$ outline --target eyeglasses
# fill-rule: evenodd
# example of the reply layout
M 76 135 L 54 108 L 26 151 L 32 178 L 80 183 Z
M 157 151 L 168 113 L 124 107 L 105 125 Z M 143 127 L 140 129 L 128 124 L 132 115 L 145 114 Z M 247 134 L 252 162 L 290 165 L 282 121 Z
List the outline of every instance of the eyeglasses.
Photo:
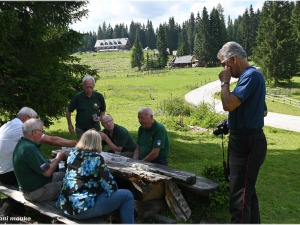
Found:
M 95 87 L 93 86 L 84 86 L 84 89 L 93 89 Z
M 102 122 L 102 123 L 107 125 L 113 121 L 113 119 L 109 120 L 105 122 Z
M 36 130 L 42 132 L 44 135 L 45 131 L 43 130 L 36 129 L 32 130 L 32 132 Z
M 221 62 L 221 66 L 224 67 L 225 67 L 226 64 L 227 63 L 225 62 L 230 60 L 230 56 L 229 58 L 225 59 L 222 61 Z

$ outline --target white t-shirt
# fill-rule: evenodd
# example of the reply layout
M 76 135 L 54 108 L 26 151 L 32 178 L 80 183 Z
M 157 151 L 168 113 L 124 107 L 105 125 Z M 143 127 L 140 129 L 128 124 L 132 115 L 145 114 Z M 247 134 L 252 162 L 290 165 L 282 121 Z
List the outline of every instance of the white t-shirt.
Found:
M 12 160 L 13 152 L 17 143 L 23 135 L 22 128 L 23 123 L 20 119 L 16 118 L 6 123 L 2 126 L 0 128 L 0 174 L 6 173 L 14 170 L 13 168 L 13 164 Z

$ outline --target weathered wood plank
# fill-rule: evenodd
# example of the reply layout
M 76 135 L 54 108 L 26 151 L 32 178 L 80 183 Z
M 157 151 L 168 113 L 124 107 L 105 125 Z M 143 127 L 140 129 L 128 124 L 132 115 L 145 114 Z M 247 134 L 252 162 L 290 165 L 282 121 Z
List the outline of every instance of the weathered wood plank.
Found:
M 193 185 L 189 185 L 182 183 L 177 183 L 178 187 L 182 190 L 190 193 L 191 192 L 197 195 L 206 196 L 207 196 L 208 198 L 209 194 L 213 193 L 217 190 L 219 189 L 219 184 L 209 179 L 198 176 L 197 175 L 196 183 Z
M 170 177 L 174 180 L 172 181 L 183 183 L 188 185 L 192 185 L 196 183 L 196 175 L 197 174 L 186 171 L 173 168 L 166 166 L 155 164 L 129 158 L 126 159 L 126 162 L 123 161 L 124 157 L 116 154 L 110 153 L 104 153 L 113 158 L 112 163 L 110 161 L 107 165 L 114 174 L 118 168 L 122 166 L 122 168 L 126 167 L 130 169 L 128 170 L 134 169 L 131 165 L 138 163 L 146 165 L 150 166 L 149 167 L 149 172 L 159 174 Z M 56 155 L 60 150 L 53 150 L 52 153 L 52 157 L 55 157 Z M 122 178 L 126 178 L 126 173 Z M 117 159 L 120 158 L 120 160 Z
M 96 218 L 82 221 L 80 220 L 75 220 L 67 218 L 63 213 L 63 211 L 55 207 L 55 201 L 37 202 L 32 202 L 28 201 L 24 198 L 22 193 L 19 191 L 17 186 L 8 185 L 2 184 L 0 181 L 0 192 L 6 195 L 10 198 L 24 205 L 25 206 L 35 210 L 40 213 L 44 215 L 54 219 L 62 223 L 71 224 L 82 224 L 103 223 L 108 223 L 98 218 Z
M 136 180 L 140 180 L 147 183 L 152 182 L 156 183 L 157 182 L 165 182 L 163 181 L 172 179 L 170 177 L 158 174 L 148 171 L 138 170 L 130 165 L 126 164 L 109 163 L 107 165 L 111 173 L 115 176 L 122 179 L 129 181 L 133 179 Z
M 171 177 L 173 181 L 178 182 L 186 183 L 188 185 L 192 185 L 196 183 L 196 175 L 197 174 L 186 171 L 173 168 L 166 166 L 156 164 L 145 162 L 140 160 L 128 159 L 125 165 L 130 166 L 130 167 L 135 163 L 141 163 L 149 166 L 149 172 L 151 172 L 159 174 L 166 176 Z
M 181 192 L 177 186 L 177 184 L 171 181 L 166 181 L 165 184 L 165 192 L 166 190 L 165 198 L 167 203 L 173 214 L 176 218 L 178 220 L 186 221 L 190 216 L 191 214 L 191 210 L 188 205 Z

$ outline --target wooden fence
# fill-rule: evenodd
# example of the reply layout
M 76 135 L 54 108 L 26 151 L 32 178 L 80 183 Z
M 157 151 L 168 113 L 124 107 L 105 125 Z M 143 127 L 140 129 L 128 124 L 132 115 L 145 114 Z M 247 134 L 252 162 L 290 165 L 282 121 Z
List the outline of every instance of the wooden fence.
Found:
M 287 89 L 278 89 L 274 90 L 267 90 L 266 100 L 267 99 L 271 101 L 280 103 L 289 105 L 295 107 L 300 108 L 300 100 L 298 100 L 291 98 L 290 98 L 286 96 L 291 96 L 294 90 L 290 89 L 286 90 Z M 297 93 L 297 90 L 296 91 Z

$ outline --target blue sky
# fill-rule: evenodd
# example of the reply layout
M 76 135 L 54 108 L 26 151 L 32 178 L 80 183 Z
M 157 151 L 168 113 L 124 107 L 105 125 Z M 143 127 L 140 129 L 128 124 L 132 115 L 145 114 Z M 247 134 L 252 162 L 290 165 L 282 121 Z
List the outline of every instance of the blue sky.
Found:
M 207 9 L 208 13 L 220 3 L 224 10 L 225 19 L 227 22 L 228 14 L 233 20 L 244 13 L 246 8 L 249 8 L 251 4 L 254 10 L 255 11 L 262 8 L 264 1 L 259 0 L 249 1 L 225 0 L 222 1 L 218 0 L 197 0 L 199 1 L 191 0 L 153 0 L 149 1 L 139 0 L 132 1 L 118 0 L 90 0 L 90 4 L 88 5 L 89 15 L 87 19 L 83 18 L 81 22 L 71 25 L 72 29 L 82 32 L 97 31 L 99 26 L 105 21 L 107 26 L 109 24 L 114 28 L 115 24 L 123 23 L 129 27 L 131 21 L 147 24 L 147 20 L 151 20 L 155 30 L 161 23 L 168 22 L 169 18 L 173 16 L 176 23 L 181 24 L 189 18 L 192 11 L 196 17 L 198 11 L 201 16 L 204 5 Z

